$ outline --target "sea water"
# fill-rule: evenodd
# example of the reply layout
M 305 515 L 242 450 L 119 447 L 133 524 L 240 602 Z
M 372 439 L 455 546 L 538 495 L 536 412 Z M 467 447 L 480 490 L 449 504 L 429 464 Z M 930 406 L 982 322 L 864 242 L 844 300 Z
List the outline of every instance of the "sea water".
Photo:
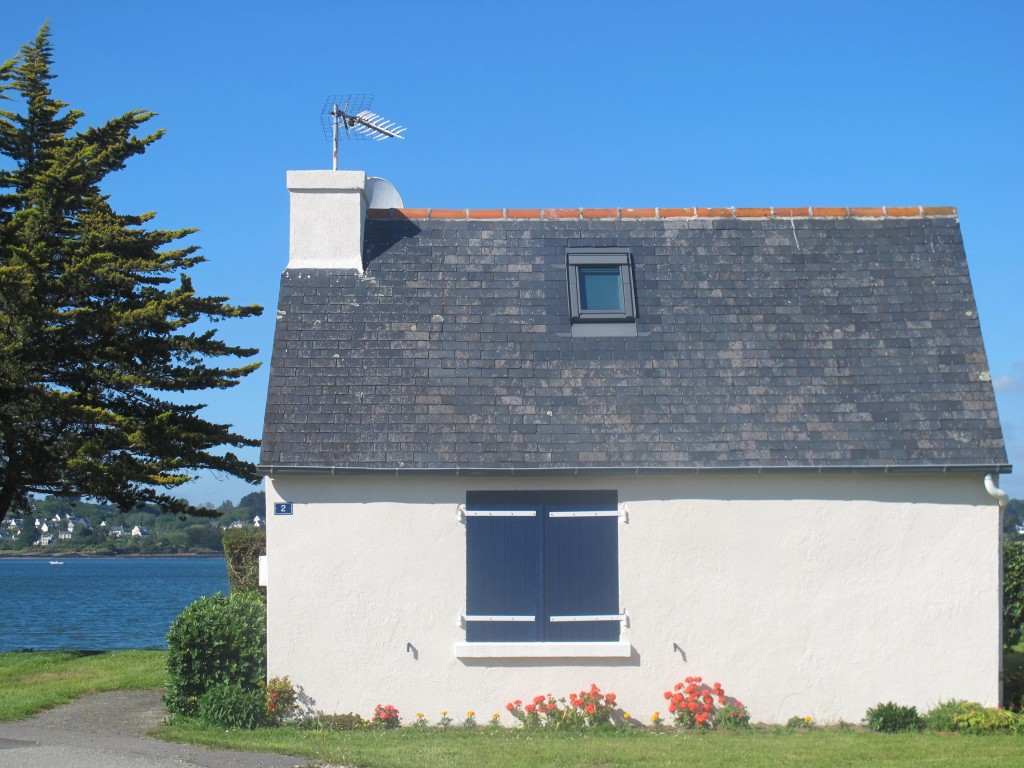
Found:
M 28 649 L 41 650 L 98 650 L 166 648 L 166 636 L 171 623 L 181 610 L 202 596 L 229 591 L 224 557 L 170 557 L 60 558 L 57 565 L 44 558 L 0 558 L 0 652 Z

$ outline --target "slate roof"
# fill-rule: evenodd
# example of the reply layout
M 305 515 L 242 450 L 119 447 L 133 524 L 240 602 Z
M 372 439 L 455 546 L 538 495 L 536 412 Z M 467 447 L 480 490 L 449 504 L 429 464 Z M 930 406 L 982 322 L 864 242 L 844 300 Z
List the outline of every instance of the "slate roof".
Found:
M 288 270 L 282 279 L 261 458 L 263 471 L 334 470 L 548 471 L 885 468 L 1009 470 L 959 228 L 954 209 L 700 209 L 632 211 L 372 211 L 365 228 L 365 273 L 328 269 Z M 625 246 L 633 254 L 638 313 L 636 338 L 571 338 L 566 275 L 566 247 Z

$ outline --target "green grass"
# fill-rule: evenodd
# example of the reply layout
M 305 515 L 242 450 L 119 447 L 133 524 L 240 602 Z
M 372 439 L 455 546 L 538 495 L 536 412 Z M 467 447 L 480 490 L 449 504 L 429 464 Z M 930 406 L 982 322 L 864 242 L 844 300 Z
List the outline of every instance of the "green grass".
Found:
M 479 728 L 474 731 L 403 728 L 393 731 L 325 732 L 285 728 L 250 731 L 226 731 L 183 721 L 161 727 L 155 734 L 162 739 L 219 748 L 276 752 L 365 768 L 532 768 L 539 765 L 556 765 L 560 768 L 656 768 L 681 765 L 802 766 L 1020 766 L 1024 739 L 1007 735 L 977 736 L 929 733 L 888 735 L 830 729 L 794 730 L 780 729 L 702 734 L 692 732 L 600 731 L 581 734 Z M 0 720 L 16 719 L 69 701 L 85 693 L 111 690 L 160 688 L 165 682 L 165 651 L 124 651 L 104 653 L 72 652 L 0 653 Z
M 473 731 L 405 728 L 393 731 L 316 732 L 284 728 L 253 731 L 226 731 L 185 722 L 162 727 L 156 734 L 161 738 L 218 748 L 277 752 L 365 768 L 529 768 L 551 764 L 563 768 L 656 768 L 681 765 L 804 766 L 1020 766 L 1024 740 L 1011 736 L 968 736 L 953 734 L 915 734 L 893 735 L 820 729 L 801 731 L 781 729 L 747 732 L 694 733 L 637 731 L 590 732 L 582 734 L 480 729 Z
M 36 712 L 64 704 L 86 693 L 115 690 L 150 689 L 163 687 L 166 677 L 166 651 L 138 651 L 132 650 L 112 652 L 22 652 L 0 653 L 0 721 L 24 718 Z

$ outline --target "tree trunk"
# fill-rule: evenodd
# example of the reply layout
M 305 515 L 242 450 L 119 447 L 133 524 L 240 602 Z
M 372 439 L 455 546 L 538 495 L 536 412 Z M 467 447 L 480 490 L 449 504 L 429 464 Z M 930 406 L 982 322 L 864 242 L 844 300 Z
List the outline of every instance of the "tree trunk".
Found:
M 0 488 L 0 522 L 1 524 L 6 517 L 10 506 L 15 497 L 17 489 L 14 486 L 6 485 Z

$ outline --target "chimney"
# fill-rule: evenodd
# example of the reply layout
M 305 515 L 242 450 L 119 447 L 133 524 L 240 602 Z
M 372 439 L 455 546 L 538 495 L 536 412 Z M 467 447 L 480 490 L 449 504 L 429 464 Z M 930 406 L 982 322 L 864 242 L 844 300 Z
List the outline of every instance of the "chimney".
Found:
M 290 236 L 288 269 L 348 269 L 363 272 L 362 249 L 364 224 L 367 206 L 366 188 L 366 174 L 362 171 L 316 171 L 287 171 L 287 187 L 290 194 Z

